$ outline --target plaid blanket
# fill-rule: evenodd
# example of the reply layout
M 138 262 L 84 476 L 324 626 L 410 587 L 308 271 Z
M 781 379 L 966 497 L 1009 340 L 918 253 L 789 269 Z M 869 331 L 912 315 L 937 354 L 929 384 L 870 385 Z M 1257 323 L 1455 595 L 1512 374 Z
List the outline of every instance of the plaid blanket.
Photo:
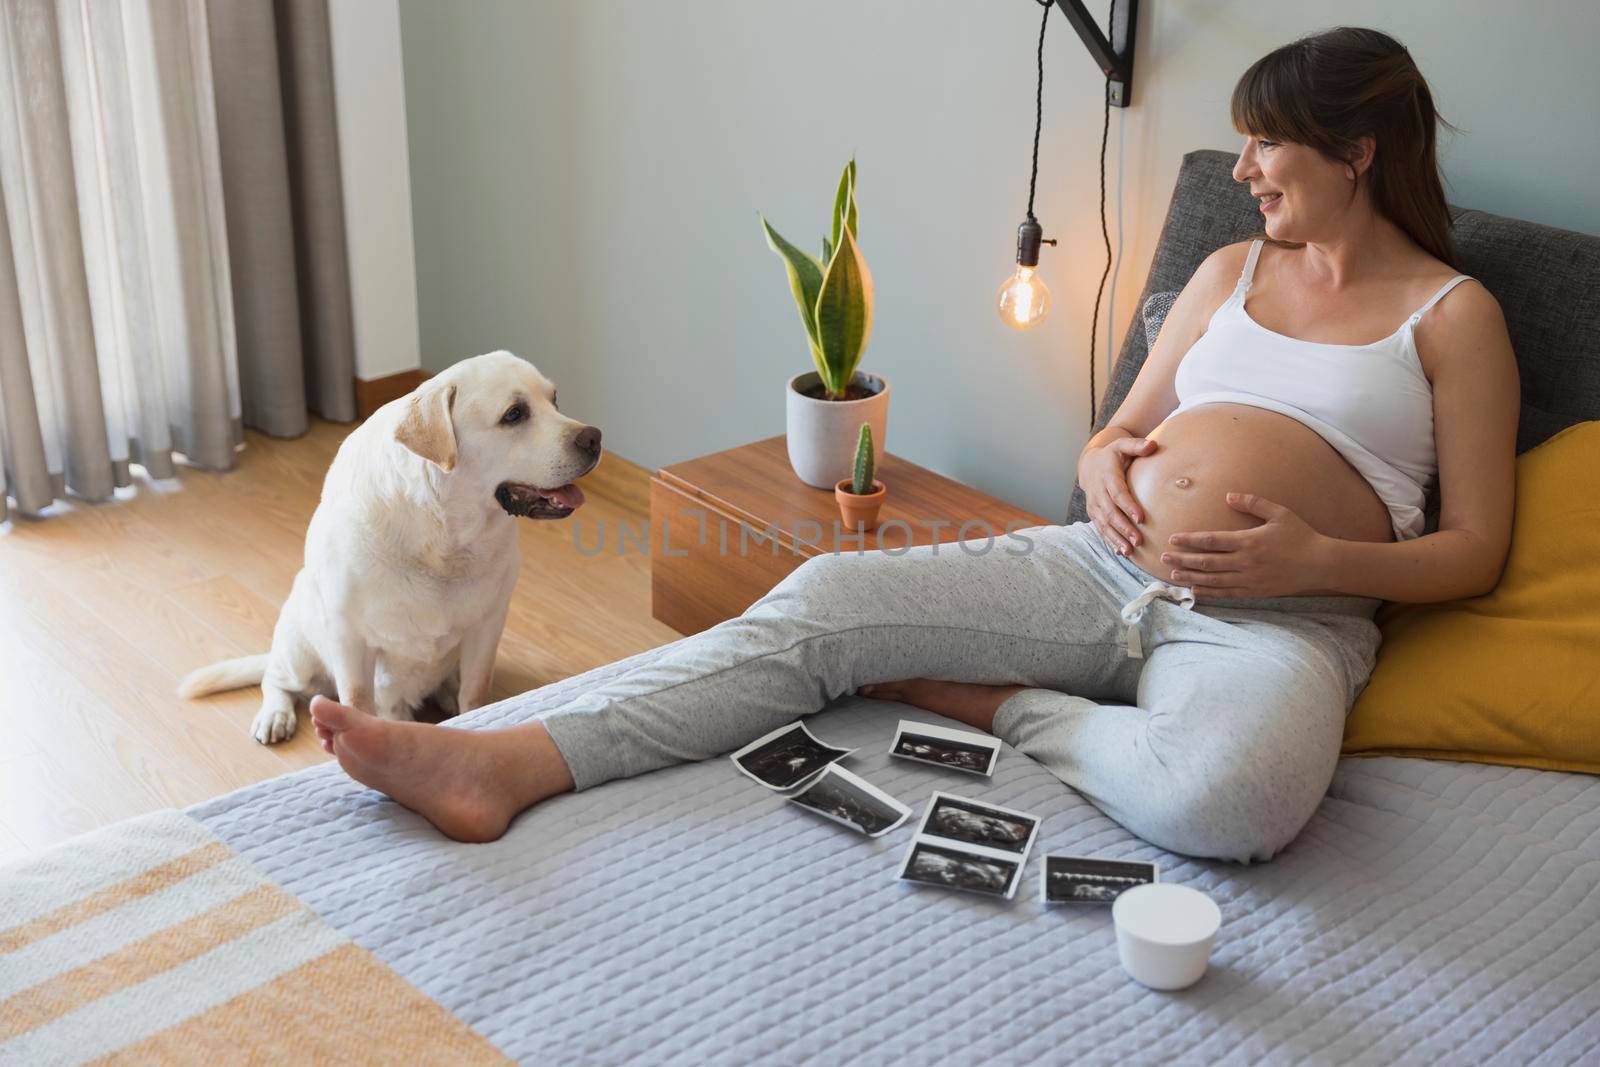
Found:
M 493 1045 L 281 889 L 194 819 L 168 809 L 70 840 L 36 857 L 0 869 L 0 1064 L 296 1062 L 503 1064 L 509 1062 Z

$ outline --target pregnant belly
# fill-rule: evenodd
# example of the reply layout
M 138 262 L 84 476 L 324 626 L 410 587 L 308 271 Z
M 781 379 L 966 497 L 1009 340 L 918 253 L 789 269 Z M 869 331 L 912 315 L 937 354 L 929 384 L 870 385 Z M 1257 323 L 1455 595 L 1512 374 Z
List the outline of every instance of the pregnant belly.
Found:
M 1159 445 L 1153 454 L 1133 459 L 1126 470 L 1129 488 L 1144 512 L 1145 521 L 1137 527 L 1143 539 L 1128 558 L 1162 580 L 1169 580 L 1174 566 L 1160 562 L 1171 534 L 1179 532 L 1249 529 L 1266 521 L 1228 506 L 1225 495 L 1230 492 L 1252 493 L 1288 507 L 1321 534 L 1346 540 L 1387 541 L 1394 539 L 1389 511 L 1365 478 L 1313 429 L 1282 413 L 1237 403 L 1212 403 L 1169 417 L 1147 436 Z

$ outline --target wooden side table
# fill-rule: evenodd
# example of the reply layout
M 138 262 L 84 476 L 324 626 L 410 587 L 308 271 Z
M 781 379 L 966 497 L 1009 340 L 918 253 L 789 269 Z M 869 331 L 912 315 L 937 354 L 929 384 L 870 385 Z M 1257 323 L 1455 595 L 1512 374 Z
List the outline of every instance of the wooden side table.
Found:
M 659 469 L 650 482 L 652 601 L 653 617 L 688 635 L 737 616 L 806 560 L 823 553 L 889 550 L 993 536 L 999 545 L 1008 532 L 1050 523 L 1045 519 L 887 453 L 880 454 L 877 475 L 889 488 L 875 531 L 845 529 L 832 491 L 810 488 L 794 474 L 787 457 L 785 438 L 781 435 Z

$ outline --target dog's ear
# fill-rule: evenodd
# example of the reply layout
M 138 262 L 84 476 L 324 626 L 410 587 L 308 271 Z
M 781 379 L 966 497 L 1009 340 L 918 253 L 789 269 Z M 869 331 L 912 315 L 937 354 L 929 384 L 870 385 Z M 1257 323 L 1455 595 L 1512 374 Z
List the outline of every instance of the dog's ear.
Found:
M 455 384 L 420 389 L 412 396 L 395 431 L 395 439 L 408 450 L 448 472 L 455 466 L 458 454 L 452 414 L 457 388 Z

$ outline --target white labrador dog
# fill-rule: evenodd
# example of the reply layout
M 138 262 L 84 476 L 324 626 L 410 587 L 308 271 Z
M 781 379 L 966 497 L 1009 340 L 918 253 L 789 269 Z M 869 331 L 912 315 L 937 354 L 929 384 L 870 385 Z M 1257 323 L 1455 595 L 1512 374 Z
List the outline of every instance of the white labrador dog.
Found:
M 319 692 L 384 718 L 408 720 L 430 695 L 447 714 L 487 704 L 494 661 L 520 564 L 514 517 L 557 519 L 569 516 L 585 499 L 574 482 L 599 463 L 601 431 L 558 413 L 555 386 L 530 364 L 508 352 L 498 351 L 462 361 L 379 410 L 345 438 L 330 467 L 307 533 L 305 560 L 276 624 L 270 653 L 226 661 L 194 671 L 179 684 L 184 698 L 261 683 L 264 702 L 251 727 L 256 740 L 266 745 L 289 738 L 296 729 L 295 701 Z

